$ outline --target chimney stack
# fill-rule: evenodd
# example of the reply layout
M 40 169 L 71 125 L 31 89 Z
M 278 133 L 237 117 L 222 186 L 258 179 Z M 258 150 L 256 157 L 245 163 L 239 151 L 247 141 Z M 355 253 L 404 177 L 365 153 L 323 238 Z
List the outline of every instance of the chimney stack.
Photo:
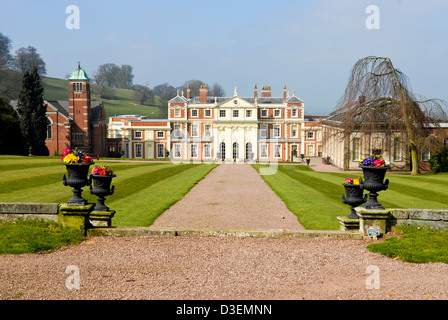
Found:
M 208 86 L 206 85 L 201 85 L 199 91 L 199 99 L 200 103 L 205 103 L 207 102 L 208 90 Z
M 283 101 L 285 101 L 287 97 L 286 83 L 285 85 L 284 83 L 283 92 Z
M 255 102 L 257 102 L 258 96 L 258 91 L 256 83 L 254 86 L 254 98 Z
M 188 83 L 187 88 L 187 100 L 190 100 L 190 86 Z
M 262 89 L 262 97 L 271 97 L 271 87 L 269 86 L 263 86 Z

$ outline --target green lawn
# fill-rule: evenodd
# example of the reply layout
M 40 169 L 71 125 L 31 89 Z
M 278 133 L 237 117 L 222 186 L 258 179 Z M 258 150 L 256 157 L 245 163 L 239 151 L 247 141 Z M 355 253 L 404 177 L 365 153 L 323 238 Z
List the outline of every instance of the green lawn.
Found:
M 295 166 L 279 165 L 277 172 L 273 175 L 263 175 L 262 177 L 285 203 L 291 212 L 297 215 L 298 219 L 306 229 L 323 230 L 336 230 L 340 228 L 336 217 L 348 215 L 350 210 L 349 206 L 342 203 L 341 195 L 345 193 L 343 185 L 344 179 L 350 177 L 354 178 L 362 177 L 362 173 L 326 173 L 316 172 L 305 166 Z M 393 174 L 387 174 L 386 178 L 390 180 L 388 190 L 379 192 L 378 200 L 385 208 L 411 208 L 448 209 L 448 174 L 434 174 L 417 176 Z M 264 165 L 253 165 L 258 171 Z
M 119 162 L 101 160 L 96 163 L 110 166 L 118 176 L 113 180 L 116 190 L 115 194 L 106 198 L 106 204 L 118 212 L 112 222 L 118 226 L 146 226 L 151 224 L 155 218 L 181 198 L 216 165 L 184 164 L 163 163 Z M 345 192 L 342 184 L 347 177 L 358 177 L 360 173 L 318 173 L 305 166 L 295 166 L 279 165 L 275 175 L 262 175 L 264 179 L 279 196 L 307 229 L 322 230 L 337 230 L 339 226 L 336 216 L 349 215 L 349 206 L 342 203 L 341 195 Z M 65 167 L 60 164 L 59 158 L 43 157 L 0 156 L 0 202 L 26 202 L 65 203 L 72 195 L 70 187 L 65 187 L 62 183 L 62 174 L 66 173 Z M 446 209 L 448 205 L 448 174 L 436 174 L 418 176 L 387 174 L 386 178 L 390 180 L 389 189 L 379 193 L 378 199 L 386 208 L 413 208 Z M 95 204 L 97 199 L 90 194 L 88 188 L 84 188 L 83 197 Z M 264 165 L 254 165 L 257 170 Z
M 116 162 L 109 160 L 100 160 L 95 163 L 107 165 L 118 175 L 114 178 L 115 194 L 106 198 L 106 204 L 112 209 L 118 211 L 112 221 L 114 226 L 149 226 L 161 214 L 180 199 L 199 181 L 214 168 L 217 164 L 182 164 L 147 162 Z M 336 216 L 349 215 L 349 206 L 342 203 L 341 195 L 345 192 L 342 184 L 347 177 L 359 177 L 362 173 L 318 173 L 305 166 L 295 166 L 279 165 L 275 174 L 261 176 L 279 196 L 307 229 L 324 230 L 337 230 L 339 226 Z M 59 158 L 48 157 L 0 156 L 0 202 L 26 202 L 65 203 L 72 195 L 71 188 L 62 185 L 62 176 L 66 171 Z M 386 178 L 390 179 L 389 190 L 380 192 L 379 200 L 386 208 L 413 208 L 446 209 L 448 193 L 448 174 L 431 174 L 418 176 L 387 174 Z M 61 230 L 60 226 L 30 222 L 0 223 L 0 254 L 42 251 L 78 242 L 83 238 L 69 230 Z M 397 257 L 405 261 L 421 263 L 438 261 L 448 263 L 447 251 L 448 232 L 410 228 L 400 228 L 403 237 L 387 239 L 381 243 L 368 245 L 368 249 L 391 257 Z M 89 193 L 88 188 L 84 188 L 83 197 L 95 204 L 96 198 Z M 258 170 L 264 165 L 253 165 Z
M 115 194 L 106 198 L 106 205 L 117 212 L 113 220 L 113 226 L 149 226 L 164 211 L 179 200 L 199 181 L 217 165 L 158 163 L 122 162 L 105 161 L 100 160 L 95 163 L 107 165 L 118 175 L 112 180 L 115 187 Z M 47 157 L 0 156 L 0 202 L 23 202 L 66 203 L 72 196 L 71 188 L 62 184 L 62 176 L 66 171 L 65 167 L 60 162 L 59 158 Z M 88 187 L 84 187 L 82 196 L 92 203 L 96 203 L 96 197 L 90 194 Z
M 420 228 L 409 226 L 404 226 L 398 229 L 400 237 L 394 237 L 383 240 L 385 242 L 369 244 L 367 247 L 370 251 L 382 254 L 391 258 L 398 258 L 401 260 L 406 262 L 417 263 L 440 262 L 448 264 L 448 231 L 444 230 L 435 230 L 427 228 Z
M 51 250 L 73 244 L 77 244 L 85 239 L 84 234 L 79 230 L 65 228 L 58 224 L 53 222 L 49 222 L 28 220 L 19 220 L 14 222 L 0 223 L 0 254 L 14 254 L 31 253 Z

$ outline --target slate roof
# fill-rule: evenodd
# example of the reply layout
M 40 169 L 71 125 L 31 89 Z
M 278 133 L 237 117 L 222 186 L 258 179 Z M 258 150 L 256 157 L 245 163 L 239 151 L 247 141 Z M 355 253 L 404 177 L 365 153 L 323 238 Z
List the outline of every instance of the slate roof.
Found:
M 304 103 L 304 101 L 300 99 L 294 95 L 290 97 L 285 100 L 286 103 Z
M 47 103 L 68 119 L 71 119 L 69 115 L 69 101 L 67 100 L 52 100 L 50 101 L 44 100 L 44 103 Z M 91 115 L 90 120 L 98 120 L 101 115 L 100 112 L 101 114 L 102 101 L 91 101 Z M 13 109 L 17 111 L 18 100 L 11 100 L 10 104 L 13 108 Z
M 168 101 L 170 103 L 184 103 L 188 101 L 185 97 L 177 95 L 177 96 Z
M 94 121 L 96 120 L 100 120 L 102 106 L 102 102 L 100 101 L 91 101 L 91 113 L 90 120 Z
M 67 118 L 69 118 L 69 103 L 70 102 L 61 100 L 59 101 L 46 101 L 48 104 L 52 106 L 64 116 Z
M 293 96 L 287 97 L 285 101 L 282 97 L 257 97 L 257 104 L 272 104 L 295 103 L 304 103 L 304 101 L 297 97 L 293 92 Z M 168 101 L 170 103 L 186 103 L 188 102 L 192 104 L 200 104 L 200 97 L 196 96 L 188 100 L 185 96 L 179 96 L 179 91 L 175 97 Z M 217 103 L 218 105 L 237 97 L 237 93 L 232 97 L 217 97 L 207 96 L 206 103 Z M 255 104 L 255 97 L 238 97 L 252 104 Z
M 289 98 L 284 101 L 283 98 L 279 97 L 258 97 L 257 100 L 257 104 L 283 104 L 284 102 L 289 103 L 304 103 L 302 100 L 294 96 Z M 225 102 L 234 98 L 235 97 L 216 97 L 216 101 L 218 105 Z M 244 100 L 250 103 L 255 104 L 255 98 L 239 97 L 239 98 Z M 199 97 L 194 97 L 189 101 L 194 104 L 200 103 L 199 102 Z M 207 103 L 214 103 L 215 101 L 215 97 L 207 97 Z M 173 99 L 168 102 L 174 102 L 175 97 Z M 185 101 L 181 101 L 183 102 L 187 101 L 186 99 Z

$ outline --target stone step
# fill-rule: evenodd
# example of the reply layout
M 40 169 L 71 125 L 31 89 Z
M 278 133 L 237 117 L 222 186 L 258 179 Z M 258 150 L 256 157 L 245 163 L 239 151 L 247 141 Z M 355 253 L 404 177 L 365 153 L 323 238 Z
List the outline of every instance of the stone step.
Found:
M 254 230 L 256 229 L 229 229 L 207 228 L 166 228 L 144 227 L 113 227 L 109 228 L 97 227 L 88 230 L 88 236 L 152 236 L 156 235 L 167 236 L 195 236 L 199 237 L 216 236 L 220 237 L 225 236 L 263 238 L 287 238 L 291 239 L 300 238 L 316 238 L 342 240 L 363 240 L 363 235 L 358 231 L 317 230 L 298 230 L 276 229 Z

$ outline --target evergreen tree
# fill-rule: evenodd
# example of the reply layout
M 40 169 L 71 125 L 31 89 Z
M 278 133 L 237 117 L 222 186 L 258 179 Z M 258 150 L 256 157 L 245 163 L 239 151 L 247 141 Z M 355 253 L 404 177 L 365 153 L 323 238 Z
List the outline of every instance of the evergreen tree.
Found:
M 46 109 L 43 99 L 44 90 L 41 84 L 41 80 L 36 67 L 33 67 L 31 72 L 25 72 L 22 82 L 22 88 L 19 95 L 18 108 L 21 129 L 25 144 L 32 148 L 33 155 L 48 155 L 49 153 L 48 149 L 45 144 L 47 126 Z
M 24 154 L 25 151 L 21 132 L 20 125 L 17 113 L 9 103 L 6 99 L 0 97 L 0 154 Z

